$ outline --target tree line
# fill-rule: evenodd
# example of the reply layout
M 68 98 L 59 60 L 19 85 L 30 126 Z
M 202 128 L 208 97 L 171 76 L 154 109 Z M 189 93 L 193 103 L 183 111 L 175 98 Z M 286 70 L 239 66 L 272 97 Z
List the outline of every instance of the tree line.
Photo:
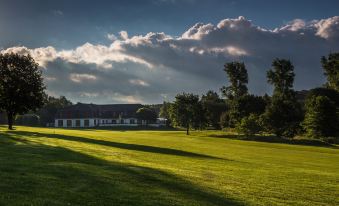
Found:
M 273 60 L 271 67 L 267 72 L 267 82 L 274 87 L 272 95 L 257 96 L 249 93 L 248 86 L 249 79 L 245 63 L 236 61 L 225 63 L 224 69 L 229 81 L 229 85 L 221 88 L 222 97 L 219 96 L 217 92 L 209 91 L 200 97 L 191 93 L 181 93 L 176 96 L 174 102 L 164 102 L 160 112 L 160 116 L 168 119 L 169 124 L 173 126 L 186 128 L 187 135 L 190 129 L 201 129 L 212 127 L 215 129 L 234 128 L 238 133 L 246 135 L 253 135 L 259 133 L 265 133 L 274 134 L 279 137 L 291 138 L 297 135 L 305 135 L 318 138 L 327 137 L 339 137 L 339 53 L 331 53 L 326 57 L 322 57 L 321 62 L 327 81 L 322 87 L 314 88 L 308 91 L 305 99 L 298 99 L 293 88 L 295 76 L 293 63 L 290 60 L 277 58 Z

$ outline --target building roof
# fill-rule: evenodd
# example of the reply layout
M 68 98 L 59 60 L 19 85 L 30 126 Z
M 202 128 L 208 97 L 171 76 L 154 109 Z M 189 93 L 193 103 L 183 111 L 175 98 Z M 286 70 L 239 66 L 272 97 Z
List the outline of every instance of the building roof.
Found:
M 111 104 L 103 105 L 89 104 L 77 103 L 77 104 L 70 106 L 64 108 L 59 110 L 56 115 L 55 118 L 63 119 L 72 118 L 109 118 L 130 117 L 134 117 L 136 116 L 136 112 L 139 108 L 144 107 L 140 104 Z

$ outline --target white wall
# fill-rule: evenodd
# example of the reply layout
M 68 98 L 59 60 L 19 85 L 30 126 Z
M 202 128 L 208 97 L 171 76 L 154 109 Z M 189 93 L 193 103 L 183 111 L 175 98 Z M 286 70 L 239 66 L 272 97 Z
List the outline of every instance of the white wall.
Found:
M 123 119 L 124 120 L 124 124 L 121 124 L 119 119 L 115 119 L 117 123 L 116 124 L 112 124 L 112 119 L 95 119 L 82 118 L 80 119 L 55 119 L 55 127 L 59 127 L 58 122 L 60 120 L 64 121 L 63 122 L 63 127 L 66 128 L 67 126 L 67 120 L 71 120 L 72 122 L 71 128 L 72 127 L 76 127 L 76 120 L 80 120 L 80 127 L 85 127 L 85 120 L 89 120 L 89 127 L 102 126 L 138 126 L 136 118 L 131 118 Z M 130 123 L 132 119 L 134 119 L 134 124 L 130 124 Z M 94 121 L 96 120 L 96 124 L 94 124 Z M 105 122 L 103 125 L 102 121 L 104 121 Z M 107 124 L 106 122 L 107 120 L 108 122 Z

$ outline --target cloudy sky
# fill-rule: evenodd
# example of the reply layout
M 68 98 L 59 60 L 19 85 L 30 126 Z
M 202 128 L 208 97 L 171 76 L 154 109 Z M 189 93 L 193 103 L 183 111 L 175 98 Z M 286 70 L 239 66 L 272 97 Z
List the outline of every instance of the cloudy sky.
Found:
M 244 61 L 248 69 L 250 92 L 257 94 L 271 93 L 272 87 L 266 83 L 266 72 L 270 67 L 272 60 L 277 57 L 290 59 L 295 66 L 296 77 L 295 89 L 302 90 L 322 85 L 324 81 L 319 58 L 331 52 L 339 52 L 339 1 L 335 0 L 310 1 L 306 0 L 283 1 L 245 0 L 234 1 L 220 0 L 138 0 L 113 1 L 99 0 L 94 1 L 76 0 L 53 1 L 41 0 L 0 0 L 0 52 L 17 52 L 23 54 L 31 54 L 41 66 L 49 94 L 56 96 L 63 95 L 75 102 L 110 103 L 160 103 L 165 100 L 171 100 L 178 92 L 190 92 L 201 94 L 211 89 L 217 91 L 224 85 L 227 85 L 227 79 L 223 69 L 223 63 L 230 61 Z

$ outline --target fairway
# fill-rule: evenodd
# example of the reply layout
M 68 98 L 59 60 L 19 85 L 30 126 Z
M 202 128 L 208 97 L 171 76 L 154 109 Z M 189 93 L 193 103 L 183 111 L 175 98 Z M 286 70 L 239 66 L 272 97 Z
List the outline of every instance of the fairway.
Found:
M 339 205 L 339 150 L 335 147 L 294 145 L 278 143 L 270 143 L 223 138 L 223 131 L 193 132 L 190 136 L 186 136 L 184 131 L 115 131 L 87 129 L 80 130 L 44 128 L 18 127 L 12 132 L 0 126 L 0 205 L 164 205 L 199 205 L 203 206 L 214 205 Z

